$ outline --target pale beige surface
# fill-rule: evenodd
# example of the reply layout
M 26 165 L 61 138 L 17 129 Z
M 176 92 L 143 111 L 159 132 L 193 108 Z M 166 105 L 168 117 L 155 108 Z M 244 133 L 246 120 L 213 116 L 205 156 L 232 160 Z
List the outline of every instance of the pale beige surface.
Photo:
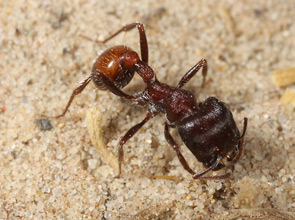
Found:
M 293 107 L 284 106 L 278 101 L 285 90 L 273 84 L 271 76 L 273 70 L 294 67 L 295 53 L 295 1 L 285 1 L 245 1 L 178 1 L 174 0 L 152 1 L 26 1 L 0 1 L 0 198 L 0 219 L 223 219 L 293 219 L 295 208 L 295 144 L 294 135 L 295 127 Z M 245 151 L 240 161 L 233 167 L 222 170 L 233 173 L 228 180 L 203 182 L 194 180 L 184 171 L 177 158 L 164 139 L 163 116 L 158 116 L 150 122 L 132 139 L 126 144 L 122 178 L 114 178 L 117 174 L 100 156 L 91 143 L 86 126 L 85 115 L 88 108 L 97 106 L 104 115 L 101 122 L 105 132 L 104 137 L 109 149 L 116 155 L 118 140 L 130 127 L 144 118 L 146 109 L 135 107 L 109 93 L 94 90 L 92 84 L 76 99 L 65 117 L 57 120 L 51 120 L 53 127 L 50 131 L 41 131 L 35 122 L 43 114 L 55 115 L 61 113 L 72 91 L 90 72 L 92 63 L 97 53 L 112 45 L 126 44 L 138 51 L 138 33 L 134 31 L 122 35 L 105 45 L 98 45 L 81 38 L 80 34 L 101 39 L 122 26 L 135 21 L 145 22 L 150 49 L 150 64 L 156 72 L 159 80 L 175 85 L 186 71 L 202 58 L 207 58 L 209 65 L 208 80 L 205 89 L 200 89 L 201 78 L 199 74 L 185 87 L 195 93 L 199 101 L 213 95 L 229 104 L 239 128 L 242 128 L 243 117 L 249 117 L 249 128 L 247 133 Z M 196 172 L 204 168 L 182 145 L 182 151 Z M 130 93 L 144 89 L 140 78 L 136 77 L 124 90 Z M 180 182 L 151 178 L 152 175 L 181 177 Z M 180 144 L 177 132 L 172 133 Z

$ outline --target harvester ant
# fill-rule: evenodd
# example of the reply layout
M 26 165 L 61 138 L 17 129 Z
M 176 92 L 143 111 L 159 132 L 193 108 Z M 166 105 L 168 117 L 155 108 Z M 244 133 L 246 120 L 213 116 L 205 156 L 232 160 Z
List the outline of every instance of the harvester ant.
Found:
M 181 79 L 176 87 L 174 87 L 158 81 L 153 70 L 148 64 L 148 45 L 143 24 L 139 23 L 133 23 L 123 27 L 106 39 L 99 43 L 105 43 L 119 34 L 137 28 L 139 32 L 141 55 L 141 60 L 137 53 L 129 47 L 121 45 L 112 47 L 103 52 L 94 62 L 91 75 L 86 78 L 73 92 L 62 114 L 55 117 L 56 118 L 64 116 L 72 102 L 75 96 L 82 92 L 91 80 L 95 83 L 96 87 L 102 90 L 107 90 L 120 97 L 127 99 L 133 104 L 141 106 L 148 106 L 148 111 L 146 117 L 139 123 L 130 128 L 124 136 L 120 139 L 118 152 L 119 170 L 119 176 L 121 173 L 121 166 L 123 159 L 123 146 L 145 123 L 159 113 L 164 113 L 166 117 L 164 128 L 164 134 L 167 141 L 176 153 L 178 158 L 184 169 L 190 173 L 194 179 L 222 179 L 227 178 L 229 174 L 217 176 L 202 176 L 210 171 L 216 171 L 225 166 L 225 160 L 235 163 L 240 158 L 243 148 L 243 142 L 247 127 L 247 118 L 244 118 L 244 126 L 242 136 L 237 127 L 230 110 L 220 101 L 214 97 L 209 97 L 204 102 L 197 103 L 193 94 L 189 91 L 181 89 L 202 67 L 203 83 L 204 86 L 207 70 L 207 63 L 205 59 L 201 60 L 186 73 Z M 182 140 L 199 162 L 203 163 L 206 169 L 200 172 L 196 173 L 191 169 L 180 151 L 179 147 L 169 131 L 169 127 L 176 128 L 178 131 Z M 147 85 L 144 91 L 131 95 L 125 93 L 120 89 L 127 85 L 134 75 L 136 71 Z

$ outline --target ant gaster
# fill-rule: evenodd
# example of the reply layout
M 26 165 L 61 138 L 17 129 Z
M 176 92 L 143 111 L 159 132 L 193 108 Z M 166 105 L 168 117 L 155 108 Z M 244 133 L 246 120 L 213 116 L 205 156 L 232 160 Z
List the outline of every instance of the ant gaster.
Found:
M 120 33 L 129 31 L 137 27 L 139 32 L 141 55 L 141 59 L 135 51 L 128 47 L 120 45 L 109 48 L 98 57 L 93 65 L 92 74 L 85 79 L 73 92 L 62 114 L 55 117 L 56 118 L 64 116 L 75 96 L 83 91 L 83 90 L 92 79 L 98 89 L 107 90 L 118 96 L 129 100 L 133 104 L 141 106 L 148 106 L 148 111 L 146 116 L 141 122 L 130 128 L 126 134 L 120 139 L 118 152 L 119 170 L 119 176 L 121 173 L 121 166 L 123 159 L 123 146 L 144 124 L 160 112 L 166 114 L 166 119 L 164 127 L 164 134 L 167 141 L 176 153 L 178 158 L 184 169 L 190 173 L 194 179 L 220 179 L 227 178 L 229 174 L 218 176 L 210 176 L 204 177 L 203 175 L 210 171 L 215 171 L 220 169 L 225 166 L 224 161 L 226 159 L 234 163 L 239 159 L 242 153 L 243 145 L 243 140 L 246 132 L 247 124 L 247 118 L 244 118 L 244 126 L 242 136 L 237 127 L 230 110 L 220 101 L 214 97 L 209 97 L 203 102 L 197 103 L 193 94 L 189 91 L 181 89 L 202 67 L 203 83 L 204 86 L 207 70 L 207 63 L 205 59 L 201 60 L 184 75 L 176 87 L 174 87 L 158 81 L 153 70 L 148 64 L 148 46 L 145 32 L 143 24 L 139 23 L 133 23 L 123 27 L 115 33 L 100 43 L 105 43 Z M 196 173 L 191 169 L 180 151 L 179 146 L 169 132 L 169 127 L 176 128 L 178 131 L 182 140 L 199 162 L 203 163 L 206 169 L 203 171 Z M 128 84 L 133 77 L 135 72 L 139 73 L 146 85 L 145 91 L 132 95 L 125 94 L 121 89 Z

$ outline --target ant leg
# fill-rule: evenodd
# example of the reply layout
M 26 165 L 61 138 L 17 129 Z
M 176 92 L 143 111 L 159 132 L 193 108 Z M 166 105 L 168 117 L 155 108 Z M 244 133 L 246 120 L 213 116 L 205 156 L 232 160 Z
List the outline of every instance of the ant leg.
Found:
M 89 76 L 81 82 L 81 84 L 73 91 L 71 96 L 62 114 L 61 114 L 57 116 L 52 116 L 54 117 L 50 116 L 42 115 L 43 117 L 54 118 L 59 118 L 64 116 L 68 110 L 68 109 L 70 106 L 75 96 L 81 93 L 88 84 L 93 78 L 94 77 L 92 74 Z
M 111 80 L 101 72 L 95 72 L 94 74 L 93 72 L 94 78 L 100 78 L 100 79 L 104 84 L 104 85 L 109 91 L 118 96 L 126 99 L 130 100 L 133 104 L 141 106 L 145 106 L 147 103 L 143 96 L 143 93 L 138 93 L 134 95 L 129 95 L 125 93 L 112 82 L 114 81 Z
M 169 132 L 169 128 L 167 123 L 165 121 L 165 137 L 167 141 L 173 148 L 176 152 L 179 160 L 184 168 L 186 170 L 191 174 L 192 174 L 194 179 L 207 180 L 224 179 L 228 177 L 229 177 L 230 174 L 227 174 L 219 176 L 213 176 L 201 177 L 205 174 L 217 167 L 219 163 L 223 158 L 218 159 L 215 163 L 205 170 L 200 172 L 196 174 L 188 165 L 187 162 L 181 153 L 179 149 L 179 147 Z
M 142 61 L 147 64 L 148 62 L 148 45 L 144 27 L 144 25 L 140 23 L 133 23 L 126 25 L 119 29 L 118 31 L 111 35 L 109 37 L 102 41 L 94 41 L 100 43 L 105 43 L 107 42 L 122 32 L 127 32 L 137 27 L 138 31 L 139 31 L 140 45 Z M 85 39 L 93 41 L 88 37 L 81 35 Z
M 201 69 L 199 68 L 203 68 L 202 71 L 203 80 L 202 83 L 202 87 L 204 87 L 206 79 L 207 71 L 207 63 L 206 59 L 202 59 L 184 75 L 176 87 L 181 88 Z
M 145 32 L 144 25 L 140 23 L 131 23 L 133 24 L 129 24 L 125 26 L 124 26 L 116 32 L 110 36 L 106 39 L 102 41 L 101 42 L 101 43 L 105 43 L 116 36 L 122 32 L 127 32 L 137 27 L 138 31 L 139 31 L 140 43 L 141 53 L 142 61 L 147 64 L 148 62 L 148 45 L 146 36 Z
M 217 167 L 219 163 L 223 158 L 220 158 L 216 160 L 216 162 L 205 170 L 193 175 L 193 179 L 208 180 L 213 180 L 224 179 L 228 178 L 230 174 L 228 173 L 223 175 L 217 176 L 211 176 L 201 177 L 205 174 Z
M 144 120 L 130 128 L 126 134 L 120 139 L 118 152 L 118 156 L 119 172 L 119 177 L 121 174 L 121 167 L 123 159 L 124 152 L 123 149 L 123 145 L 132 137 L 136 134 L 139 130 L 147 121 L 155 116 L 155 114 L 151 112 L 148 112 L 147 116 L 144 119 Z
M 239 143 L 238 149 L 238 153 L 232 162 L 232 164 L 236 163 L 240 158 L 242 154 L 243 150 L 244 142 L 244 138 L 247 128 L 247 123 L 248 119 L 246 118 L 244 118 L 244 125 L 243 132 L 240 138 Z
M 98 72 L 92 74 L 82 81 L 80 85 L 73 91 L 71 96 L 62 114 L 61 114 L 57 116 L 50 116 L 42 115 L 42 117 L 53 118 L 59 118 L 64 116 L 68 110 L 75 96 L 81 93 L 91 80 L 95 78 L 100 78 L 104 83 L 108 90 L 114 94 L 121 97 L 132 100 L 134 97 L 127 94 L 122 91 L 107 77 L 102 73 Z
M 211 176 L 201 177 L 205 174 L 211 170 L 213 170 L 219 163 L 223 158 L 219 158 L 221 159 L 217 159 L 217 161 L 211 166 L 205 170 L 194 175 L 193 176 L 194 179 L 207 180 L 213 180 L 224 179 L 228 178 L 230 174 L 228 173 L 223 175 L 217 176 Z M 232 164 L 236 163 L 238 161 L 242 154 L 243 148 L 244 137 L 246 133 L 247 127 L 247 123 L 248 119 L 246 118 L 244 118 L 244 125 L 243 132 L 239 140 L 240 142 L 238 148 L 239 151 L 237 156 L 236 156 L 232 162 Z
M 179 149 L 179 147 L 169 132 L 169 128 L 167 122 L 165 122 L 165 128 L 164 135 L 165 133 L 165 138 L 169 145 L 174 149 L 177 154 L 177 156 L 180 162 L 186 171 L 188 171 L 190 174 L 195 175 L 195 173 L 189 166 L 186 160 L 182 154 L 181 153 Z
M 193 176 L 194 179 L 205 180 L 219 180 L 228 178 L 230 175 L 229 173 L 223 174 L 225 175 L 215 176 L 207 176 L 203 177 L 202 175 L 203 175 L 211 170 L 211 169 L 206 172 L 204 173 L 203 174 L 204 170 L 200 175 Z
M 112 81 L 106 76 L 102 73 L 100 72 L 97 72 L 93 73 L 93 75 L 94 78 L 99 78 L 101 81 L 102 79 L 102 81 L 109 91 L 118 96 L 121 97 L 132 100 L 133 96 L 131 96 L 125 93 L 114 84 L 113 81 Z

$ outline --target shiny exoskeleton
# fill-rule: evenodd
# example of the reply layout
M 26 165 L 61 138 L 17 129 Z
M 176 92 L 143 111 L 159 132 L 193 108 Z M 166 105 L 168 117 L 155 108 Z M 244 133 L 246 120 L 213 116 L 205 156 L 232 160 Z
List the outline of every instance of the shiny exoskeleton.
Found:
M 98 58 L 93 65 L 92 72 L 94 73 L 97 71 L 104 73 L 108 78 L 112 80 L 115 85 L 119 88 L 123 88 L 124 87 L 130 82 L 133 77 L 135 72 L 135 68 L 132 66 L 128 67 L 128 65 L 122 62 L 119 58 L 121 54 L 133 52 L 131 51 L 133 50 L 125 46 L 115 46 L 110 48 L 101 54 Z M 103 82 L 100 78 L 93 78 L 93 80 L 95 84 L 98 88 L 102 90 L 106 90 L 107 89 Z
M 241 135 L 232 116 L 231 111 L 220 101 L 214 97 L 209 97 L 203 102 L 197 103 L 193 94 L 189 91 L 181 89 L 202 67 L 203 83 L 204 86 L 207 70 L 207 63 L 205 59 L 201 60 L 184 75 L 176 87 L 174 87 L 158 81 L 154 72 L 148 64 L 148 46 L 146 37 L 144 27 L 141 23 L 134 23 L 125 26 L 101 43 L 106 42 L 122 32 L 137 28 L 139 32 L 141 53 L 141 60 L 136 52 L 125 46 L 115 46 L 107 50 L 98 57 L 93 66 L 92 74 L 83 81 L 73 92 L 63 113 L 55 118 L 63 116 L 67 111 L 73 99 L 77 94 L 81 93 L 90 81 L 93 80 L 96 86 L 100 89 L 109 91 L 116 95 L 129 100 L 135 105 L 148 106 L 148 111 L 146 116 L 142 121 L 131 128 L 120 140 L 118 157 L 119 163 L 119 176 L 121 173 L 121 164 L 123 160 L 123 145 L 149 120 L 159 113 L 164 113 L 166 117 L 164 132 L 167 142 L 172 146 L 185 170 L 192 174 L 194 179 L 220 179 L 228 177 L 228 174 L 217 176 L 208 176 L 204 177 L 203 175 L 212 170 L 216 171 L 225 166 L 224 161 L 226 160 L 234 163 L 241 157 L 243 146 L 243 140 L 246 132 L 247 124 L 247 118 L 244 119 L 244 127 Z M 198 161 L 202 162 L 206 169 L 204 171 L 196 173 L 190 168 L 180 151 L 179 147 L 169 132 L 169 127 L 176 128 L 185 144 L 195 156 Z M 136 71 L 146 83 L 145 91 L 133 95 L 129 95 L 120 90 L 129 83 Z

